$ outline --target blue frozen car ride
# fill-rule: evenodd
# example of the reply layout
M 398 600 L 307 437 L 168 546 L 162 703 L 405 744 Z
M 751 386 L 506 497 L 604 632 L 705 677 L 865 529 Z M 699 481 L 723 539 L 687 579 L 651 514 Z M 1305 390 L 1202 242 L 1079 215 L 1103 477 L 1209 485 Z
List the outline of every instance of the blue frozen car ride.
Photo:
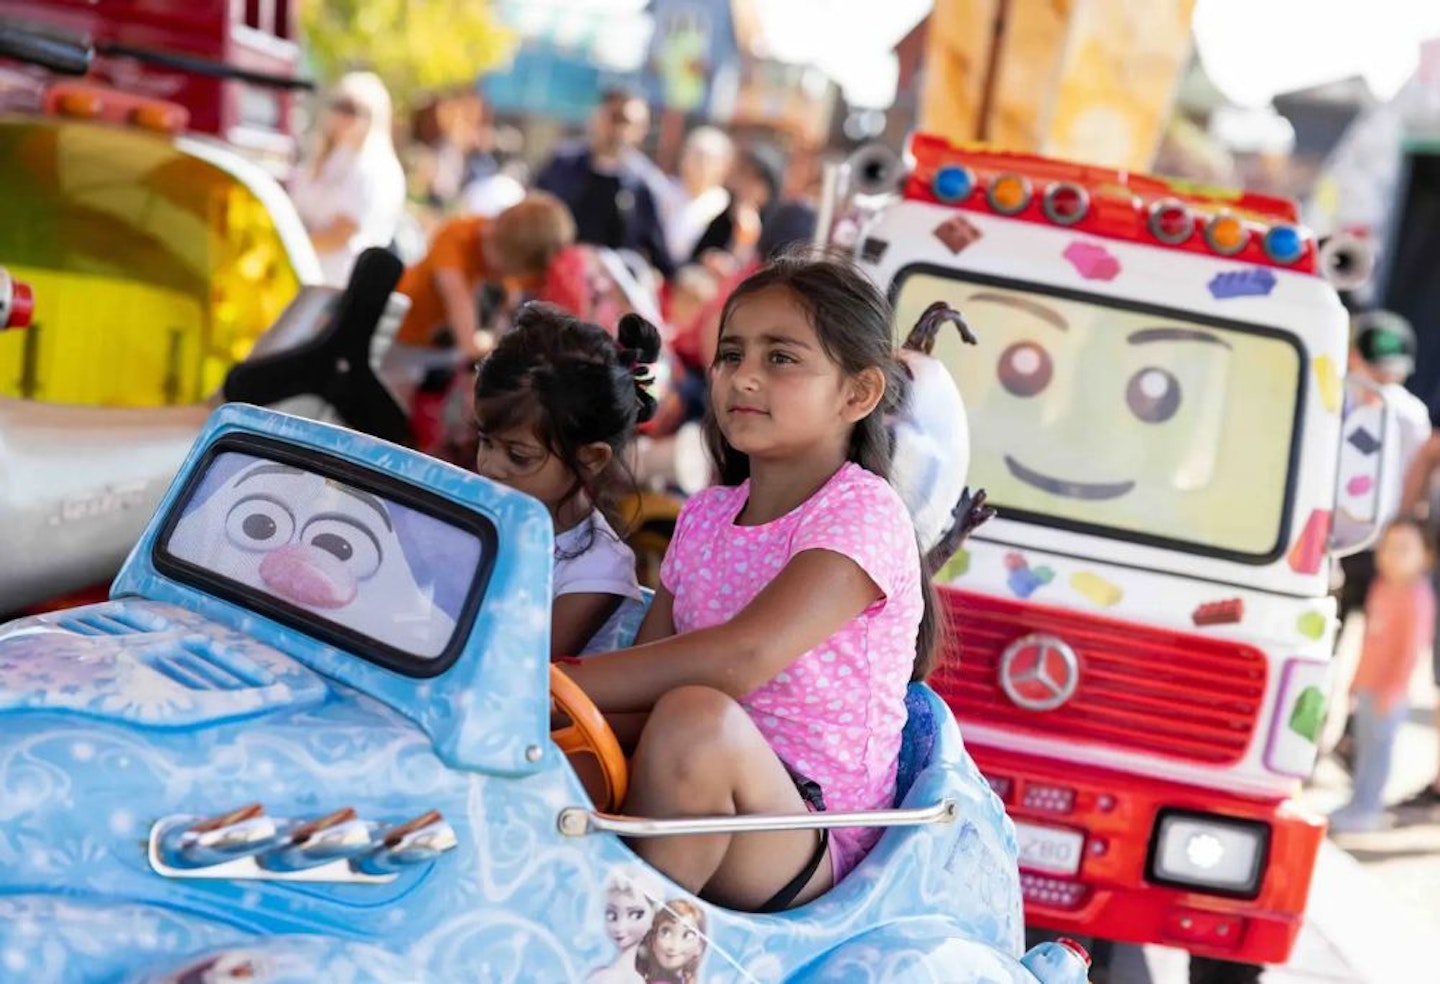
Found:
M 674 982 L 969 981 L 1068 984 L 1084 979 L 1083 963 L 1052 943 L 1021 958 L 1022 912 L 1014 834 L 1002 807 L 967 756 L 951 714 L 926 686 L 912 687 L 896 806 L 876 813 L 656 821 L 608 814 L 623 794 L 625 762 L 599 714 L 547 662 L 552 548 L 551 520 L 537 501 L 416 453 L 339 428 L 234 403 L 215 410 L 104 603 L 14 621 L 0 628 L 0 979 L 45 982 Z M 724 910 L 692 896 L 642 864 L 621 838 L 818 824 L 889 827 L 867 859 L 828 895 L 793 911 L 764 915 Z M 566 755 L 598 759 L 606 790 L 593 802 Z M 551 735 L 552 700 L 575 723 Z

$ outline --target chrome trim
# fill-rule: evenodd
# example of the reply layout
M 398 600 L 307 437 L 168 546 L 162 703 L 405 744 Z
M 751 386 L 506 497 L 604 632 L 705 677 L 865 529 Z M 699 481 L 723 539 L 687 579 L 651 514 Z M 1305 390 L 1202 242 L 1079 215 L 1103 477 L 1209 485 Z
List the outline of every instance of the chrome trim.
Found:
M 437 809 L 400 823 L 383 824 L 358 818 L 354 809 L 349 807 L 306 821 L 269 817 L 257 802 L 213 817 L 174 815 L 160 818 L 151 825 L 147 851 L 150 867 L 163 877 L 344 883 L 384 883 L 393 880 L 400 870 L 431 863 L 458 846 L 458 837 Z
M 1008 698 L 1017 706 L 1027 710 L 1039 712 L 1054 710 L 1062 706 L 1074 696 L 1078 689 L 1081 676 L 1081 666 L 1079 658 L 1072 647 L 1059 637 L 1048 633 L 1031 633 L 1010 643 L 1002 652 L 997 669 L 999 685 Z M 1030 647 L 1038 650 L 1035 667 L 1021 674 L 1015 671 L 1015 662 Z M 1021 693 L 1018 685 L 1034 681 L 1049 695 L 1036 698 Z M 1063 676 L 1058 679 L 1052 676 L 1049 658 L 1052 654 L 1058 658 L 1063 669 Z
M 247 880 L 373 884 L 387 883 L 397 878 L 396 874 L 373 875 L 355 871 L 344 858 L 317 866 L 288 871 L 267 869 L 261 866 L 254 855 L 197 867 L 178 867 L 165 861 L 162 844 L 167 835 L 177 834 L 203 817 L 167 817 L 152 824 L 147 850 L 149 864 L 154 871 L 163 877 L 175 879 Z
M 451 826 L 437 815 L 436 819 L 420 827 L 409 830 L 398 836 L 394 832 L 408 825 L 395 828 L 386 833 L 382 845 L 372 852 L 353 860 L 352 867 L 360 872 L 371 875 L 383 875 L 434 861 L 457 846 L 458 840 Z
M 766 814 L 666 819 L 650 819 L 608 814 L 579 807 L 562 809 L 556 821 L 559 832 L 564 836 L 577 837 L 595 833 L 612 833 L 623 837 L 646 838 L 693 834 L 734 833 L 850 827 L 885 827 L 918 826 L 953 822 L 958 816 L 958 803 L 948 798 L 932 806 L 916 808 L 867 811 L 790 814 Z
M 274 818 L 262 815 L 214 829 L 200 831 L 190 828 L 180 831 L 166 847 L 172 847 L 179 857 L 193 866 L 205 866 L 251 855 L 274 847 L 283 831 Z

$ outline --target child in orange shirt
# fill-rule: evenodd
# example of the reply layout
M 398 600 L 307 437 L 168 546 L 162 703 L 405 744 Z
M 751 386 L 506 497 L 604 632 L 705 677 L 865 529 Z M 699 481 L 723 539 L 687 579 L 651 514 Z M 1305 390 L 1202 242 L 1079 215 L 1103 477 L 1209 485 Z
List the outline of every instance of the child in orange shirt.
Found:
M 493 344 L 480 321 L 475 295 L 481 284 L 539 286 L 553 257 L 575 239 L 575 223 L 561 201 L 542 192 L 534 192 L 493 219 L 467 215 L 450 220 L 437 230 L 425 258 L 406 270 L 396 290 L 411 299 L 411 306 L 395 337 L 398 343 L 415 346 L 436 346 L 443 331 L 464 359 L 472 361 L 482 358 Z
M 1360 662 L 1351 687 L 1354 709 L 1356 756 L 1351 801 L 1330 815 L 1331 831 L 1344 833 L 1377 830 L 1385 827 L 1384 798 L 1397 731 L 1408 710 L 1408 686 L 1420 654 L 1430 650 L 1435 634 L 1435 596 L 1428 576 L 1434 556 L 1423 525 L 1411 519 L 1397 519 L 1386 528 L 1375 552 L 1376 574 L 1365 600 L 1365 634 Z

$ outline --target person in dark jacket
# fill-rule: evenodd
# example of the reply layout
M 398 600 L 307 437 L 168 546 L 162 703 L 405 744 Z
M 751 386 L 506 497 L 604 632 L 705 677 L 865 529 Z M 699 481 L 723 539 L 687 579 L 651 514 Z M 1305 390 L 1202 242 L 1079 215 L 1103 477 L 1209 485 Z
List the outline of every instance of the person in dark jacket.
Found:
M 646 258 L 667 279 L 674 271 L 659 215 L 657 187 L 664 177 L 639 149 L 649 128 L 650 113 L 644 100 L 624 89 L 607 90 L 590 118 L 588 140 L 560 148 L 538 175 L 535 186 L 558 197 L 570 208 L 576 223 L 578 241 L 608 248 L 633 250 Z

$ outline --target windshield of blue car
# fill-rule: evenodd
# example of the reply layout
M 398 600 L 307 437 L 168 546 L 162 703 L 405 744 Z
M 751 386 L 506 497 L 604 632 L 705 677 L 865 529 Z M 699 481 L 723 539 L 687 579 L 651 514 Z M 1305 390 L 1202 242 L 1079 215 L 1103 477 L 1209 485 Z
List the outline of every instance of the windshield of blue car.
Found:
M 397 652 L 409 660 L 435 661 L 449 651 L 483 570 L 485 545 L 477 530 L 402 503 L 377 488 L 362 488 L 287 462 L 236 451 L 215 454 L 174 512 L 163 551 L 267 613 L 277 608 L 286 621 L 332 629 Z

